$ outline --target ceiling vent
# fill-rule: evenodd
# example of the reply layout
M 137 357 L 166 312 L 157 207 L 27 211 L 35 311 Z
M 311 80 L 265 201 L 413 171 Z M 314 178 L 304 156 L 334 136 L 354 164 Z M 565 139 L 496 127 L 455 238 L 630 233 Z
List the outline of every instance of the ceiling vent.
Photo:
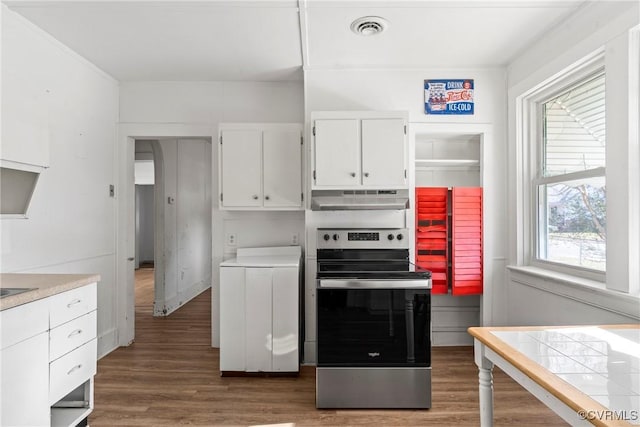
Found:
M 359 35 L 366 36 L 370 36 L 378 34 L 384 31 L 388 26 L 388 22 L 383 18 L 375 16 L 366 16 L 357 19 L 351 23 L 351 30 L 355 33 Z

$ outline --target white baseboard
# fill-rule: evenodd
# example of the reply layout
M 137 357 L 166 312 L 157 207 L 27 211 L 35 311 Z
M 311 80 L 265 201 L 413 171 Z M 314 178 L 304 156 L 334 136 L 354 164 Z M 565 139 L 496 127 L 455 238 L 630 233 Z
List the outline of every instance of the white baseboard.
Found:
M 432 330 L 432 346 L 435 347 L 460 346 L 473 346 L 473 338 L 467 333 L 466 329 L 454 331 L 455 330 L 441 331 Z
M 98 336 L 97 350 L 98 358 L 99 359 L 105 356 L 119 347 L 118 343 L 117 334 L 117 328 L 112 328 Z

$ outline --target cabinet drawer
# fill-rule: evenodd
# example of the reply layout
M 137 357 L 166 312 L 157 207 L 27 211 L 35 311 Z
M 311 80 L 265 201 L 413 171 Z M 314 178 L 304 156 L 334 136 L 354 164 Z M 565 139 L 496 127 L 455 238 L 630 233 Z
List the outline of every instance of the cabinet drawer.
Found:
M 49 361 L 53 361 L 86 343 L 96 338 L 97 310 L 92 312 L 61 325 L 55 328 L 50 331 L 50 354 Z
M 89 285 L 74 289 L 51 297 L 50 314 L 50 326 L 52 329 L 75 318 L 79 317 L 97 309 L 97 297 L 96 292 L 98 284 L 94 283 Z
M 0 324 L 2 328 L 0 335 L 0 349 L 6 348 L 48 330 L 49 326 L 49 299 L 46 298 L 0 311 Z
M 75 350 L 56 360 L 50 364 L 49 395 L 49 401 L 51 405 L 55 403 L 74 389 L 95 375 L 97 362 L 97 341 L 93 339 Z

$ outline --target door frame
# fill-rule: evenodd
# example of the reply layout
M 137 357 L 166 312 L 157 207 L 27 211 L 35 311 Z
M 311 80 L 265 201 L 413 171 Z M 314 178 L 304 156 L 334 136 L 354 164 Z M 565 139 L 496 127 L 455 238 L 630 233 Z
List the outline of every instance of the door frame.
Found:
M 116 319 L 118 335 L 118 346 L 129 346 L 135 338 L 135 309 L 134 276 L 135 242 L 134 217 L 135 190 L 134 178 L 135 139 L 206 138 L 216 141 L 217 127 L 212 124 L 164 123 L 127 123 L 118 125 L 118 130 L 115 169 L 114 173 L 118 178 L 116 190 L 117 215 L 116 232 L 116 287 L 112 314 Z M 216 215 L 212 214 L 212 299 L 218 300 L 219 287 L 215 284 L 217 276 L 217 254 L 222 253 L 215 242 L 222 242 L 222 238 L 217 235 L 222 228 L 216 224 Z M 212 195 L 217 193 L 217 150 L 212 148 Z M 212 197 L 212 206 L 213 214 L 218 208 L 217 197 Z M 212 310 L 212 319 L 216 319 L 218 310 Z M 219 325 L 216 321 L 214 328 Z

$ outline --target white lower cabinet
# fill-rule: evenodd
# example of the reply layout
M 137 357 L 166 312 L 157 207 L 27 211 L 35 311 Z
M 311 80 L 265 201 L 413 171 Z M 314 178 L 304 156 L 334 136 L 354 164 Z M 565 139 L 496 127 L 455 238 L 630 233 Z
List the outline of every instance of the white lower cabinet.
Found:
M 93 377 L 96 373 L 97 361 L 97 345 L 96 334 L 97 326 L 96 305 L 97 283 L 88 285 L 2 311 L 0 311 L 0 324 L 2 328 L 0 358 L 0 426 L 75 426 L 89 416 L 93 406 Z
M 49 424 L 49 397 L 48 376 L 49 372 L 48 359 L 48 334 L 46 331 L 0 351 L 1 376 L 0 381 L 0 426 L 45 426 Z
M 220 273 L 220 372 L 299 372 L 299 265 L 289 267 L 267 266 L 242 266 L 232 262 L 232 266 L 221 264 Z
M 249 372 L 267 372 L 272 371 L 272 363 L 273 353 L 272 349 L 273 339 L 272 327 L 273 301 L 272 294 L 273 268 L 245 268 L 245 305 L 244 309 L 246 322 L 245 331 L 245 370 Z
M 51 407 L 51 426 L 75 426 L 90 414 L 93 408 L 93 378 L 97 370 L 97 283 L 88 285 L 58 294 L 50 298 L 50 321 L 51 329 L 49 335 L 50 340 L 49 359 L 49 403 Z
M 238 267 L 222 267 L 220 270 L 220 371 L 244 371 L 246 366 L 245 357 L 245 332 L 246 328 L 245 319 L 245 269 Z

